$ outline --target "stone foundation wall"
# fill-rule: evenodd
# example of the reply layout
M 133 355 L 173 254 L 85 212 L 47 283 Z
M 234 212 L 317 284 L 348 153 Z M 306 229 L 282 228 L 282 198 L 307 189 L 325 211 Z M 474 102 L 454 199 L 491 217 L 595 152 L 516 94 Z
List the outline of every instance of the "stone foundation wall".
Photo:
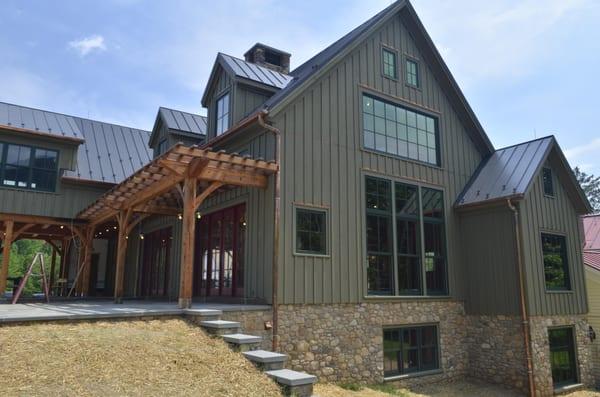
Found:
M 528 389 L 528 383 L 525 352 L 522 329 L 522 321 L 520 316 L 488 315 L 468 315 L 467 345 L 469 364 L 469 376 L 492 383 L 500 384 L 514 388 L 526 393 Z
M 534 373 L 537 395 L 540 396 L 549 396 L 553 395 L 553 388 L 550 359 L 550 355 L 548 327 L 573 326 L 576 346 L 576 351 L 579 376 L 579 382 L 589 387 L 594 387 L 594 381 L 592 351 L 592 343 L 588 336 L 588 329 L 589 325 L 585 316 L 578 316 L 554 316 L 550 317 L 540 316 L 535 316 L 530 318 L 531 334 L 531 339 L 534 362 Z
M 466 318 L 462 302 L 452 301 L 414 301 L 398 303 L 372 303 L 317 305 L 280 305 L 279 330 L 281 351 L 290 355 L 289 368 L 303 370 L 319 376 L 320 380 L 334 382 L 350 382 L 371 383 L 383 381 L 383 326 L 402 326 L 434 323 L 438 325 L 441 354 L 441 372 L 435 375 L 409 378 L 398 382 L 406 386 L 462 376 L 466 375 L 468 358 L 465 343 L 467 335 Z
M 255 310 L 233 311 L 223 311 L 221 318 L 222 320 L 231 321 L 236 321 L 241 323 L 242 333 L 254 335 L 263 337 L 263 341 L 260 347 L 266 350 L 272 350 L 272 330 L 265 329 L 265 322 L 272 322 L 272 311 L 270 310 Z

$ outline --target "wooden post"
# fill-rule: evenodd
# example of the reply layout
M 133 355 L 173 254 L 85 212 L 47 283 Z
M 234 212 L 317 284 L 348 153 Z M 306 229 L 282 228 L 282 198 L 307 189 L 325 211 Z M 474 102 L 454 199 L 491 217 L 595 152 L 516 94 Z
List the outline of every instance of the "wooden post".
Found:
M 184 179 L 183 196 L 183 211 L 182 234 L 182 249 L 180 269 L 180 280 L 179 303 L 179 307 L 183 309 L 191 307 L 193 290 L 193 267 L 195 236 L 195 203 L 197 183 L 195 178 L 188 177 Z
M 124 270 L 126 257 L 128 237 L 128 228 L 132 215 L 131 209 L 120 211 L 117 217 L 118 226 L 117 249 L 115 276 L 114 297 L 115 303 L 122 303 L 124 280 Z
M 70 256 L 70 248 L 71 240 L 64 239 L 62 242 L 61 255 L 61 261 L 60 266 L 59 277 L 61 280 L 61 287 L 59 293 L 60 297 L 65 295 L 67 285 L 65 281 L 68 279 L 69 263 L 68 261 Z
M 57 255 L 57 252 L 53 245 L 51 245 L 52 247 L 52 251 L 51 264 L 50 273 L 49 288 L 50 292 L 51 292 L 54 285 L 55 277 L 55 271 Z
M 13 235 L 14 221 L 10 220 L 4 221 L 5 229 L 5 233 L 3 245 L 2 266 L 0 270 L 0 296 L 4 295 L 6 288 L 10 256 L 10 252 L 13 240 Z
M 81 296 L 87 296 L 89 293 L 89 286 L 91 270 L 91 261 L 93 249 L 93 242 L 94 228 L 90 227 L 85 230 L 85 240 L 83 244 L 84 249 L 83 266 L 79 291 Z

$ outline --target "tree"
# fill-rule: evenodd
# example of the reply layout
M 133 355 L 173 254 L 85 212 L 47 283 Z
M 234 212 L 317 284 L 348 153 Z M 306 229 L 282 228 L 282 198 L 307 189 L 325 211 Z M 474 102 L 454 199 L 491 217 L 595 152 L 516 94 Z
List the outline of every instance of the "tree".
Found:
M 43 241 L 37 240 L 18 240 L 12 244 L 9 267 L 9 277 L 23 277 L 26 271 L 37 252 L 43 252 L 45 261 L 48 280 L 50 276 L 51 252 L 51 247 Z M 32 294 L 42 292 L 41 279 L 39 276 L 40 270 L 37 264 L 33 270 L 33 274 L 28 280 L 23 292 L 23 296 L 31 296 Z
M 598 177 L 581 171 L 579 167 L 575 167 L 574 170 L 575 175 L 583 190 L 587 196 L 589 201 L 593 208 L 594 212 L 599 213 L 600 211 L 600 176 Z

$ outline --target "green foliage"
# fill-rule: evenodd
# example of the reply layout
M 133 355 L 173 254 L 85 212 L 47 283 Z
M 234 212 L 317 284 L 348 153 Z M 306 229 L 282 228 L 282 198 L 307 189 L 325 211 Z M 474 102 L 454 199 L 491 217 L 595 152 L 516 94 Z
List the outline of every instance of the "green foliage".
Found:
M 582 188 L 589 200 L 594 212 L 599 213 L 600 211 L 600 176 L 598 177 L 591 174 L 588 174 L 580 170 L 579 167 L 575 167 L 574 170 L 575 175 Z
M 388 383 L 379 383 L 381 384 L 377 384 L 369 385 L 368 388 L 379 391 L 383 393 L 386 393 L 393 396 L 398 396 L 402 397 L 406 396 L 406 393 L 404 393 L 392 384 Z
M 50 276 L 51 258 L 52 249 L 50 245 L 40 240 L 20 240 L 13 243 L 11 249 L 8 277 L 20 277 L 24 276 L 36 253 L 41 251 L 44 255 L 46 273 L 49 281 Z M 32 273 L 24 289 L 22 296 L 31 296 L 32 294 L 42 292 L 41 280 L 40 273 L 40 269 L 39 264 L 35 264 Z M 57 265 L 59 262 L 59 257 L 57 257 Z M 55 273 L 59 270 L 55 268 Z M 10 288 L 11 283 L 7 284 Z
M 354 391 L 358 391 L 362 390 L 362 386 L 360 384 L 354 383 L 342 383 L 344 384 L 340 384 L 340 387 L 347 390 Z

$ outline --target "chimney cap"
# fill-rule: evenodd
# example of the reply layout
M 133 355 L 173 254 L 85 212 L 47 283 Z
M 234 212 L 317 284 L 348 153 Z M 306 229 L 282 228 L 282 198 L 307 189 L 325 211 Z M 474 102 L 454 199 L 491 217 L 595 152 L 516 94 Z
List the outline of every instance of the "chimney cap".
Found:
M 263 43 L 258 42 L 252 46 L 244 55 L 244 57 L 246 57 L 255 51 L 255 49 L 259 48 L 269 50 L 280 54 L 283 55 L 291 57 L 291 54 L 287 52 L 281 50 L 274 47 L 263 44 Z

